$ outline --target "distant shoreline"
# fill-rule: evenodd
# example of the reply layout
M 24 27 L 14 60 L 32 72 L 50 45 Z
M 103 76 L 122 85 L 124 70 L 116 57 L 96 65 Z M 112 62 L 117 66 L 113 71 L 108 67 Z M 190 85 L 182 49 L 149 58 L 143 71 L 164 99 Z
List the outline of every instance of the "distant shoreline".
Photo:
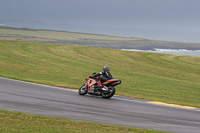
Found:
M 153 50 L 145 50 L 131 49 L 123 49 L 121 50 L 130 51 L 137 51 L 146 52 L 157 53 L 166 54 L 181 55 L 189 56 L 200 57 L 200 50 L 193 50 L 179 49 L 156 49 L 156 48 Z
M 172 49 L 179 50 L 177 49 L 196 50 L 200 50 L 200 43 L 187 43 L 179 42 L 167 41 L 151 40 L 140 38 L 130 38 L 126 37 L 112 36 L 97 34 L 93 34 L 76 32 L 72 32 L 53 30 L 32 29 L 28 28 L 21 28 L 5 27 L 1 27 L 0 25 L 0 40 L 4 40 L 25 41 L 31 42 L 48 43 L 63 44 L 72 45 L 76 45 L 92 47 L 106 48 L 119 49 L 136 49 L 145 51 L 150 50 L 154 51 L 155 47 L 157 49 Z

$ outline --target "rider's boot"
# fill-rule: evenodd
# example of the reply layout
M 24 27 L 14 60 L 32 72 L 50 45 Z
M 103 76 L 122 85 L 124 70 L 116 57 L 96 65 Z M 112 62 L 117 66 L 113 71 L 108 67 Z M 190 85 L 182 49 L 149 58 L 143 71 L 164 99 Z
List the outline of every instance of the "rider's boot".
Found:
M 103 87 L 101 83 L 101 82 L 100 78 L 97 82 L 98 82 L 98 87 L 97 85 L 96 90 L 102 90 Z
M 106 86 L 102 86 L 102 90 L 104 91 L 108 91 L 108 88 Z

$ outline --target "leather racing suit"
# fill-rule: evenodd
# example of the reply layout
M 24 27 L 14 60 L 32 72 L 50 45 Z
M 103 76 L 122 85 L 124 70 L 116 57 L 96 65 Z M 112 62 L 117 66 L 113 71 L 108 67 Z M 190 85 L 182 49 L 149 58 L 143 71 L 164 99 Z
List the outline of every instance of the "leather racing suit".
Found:
M 93 76 L 100 78 L 99 79 L 102 81 L 100 82 L 104 82 L 108 80 L 113 79 L 112 75 L 109 71 L 105 70 L 101 70 L 103 71 Z M 102 78 L 101 76 L 102 74 Z

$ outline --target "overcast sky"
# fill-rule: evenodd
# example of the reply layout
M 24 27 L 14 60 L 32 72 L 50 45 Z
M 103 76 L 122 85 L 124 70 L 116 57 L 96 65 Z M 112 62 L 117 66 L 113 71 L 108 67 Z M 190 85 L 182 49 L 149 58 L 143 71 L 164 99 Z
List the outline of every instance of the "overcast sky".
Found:
M 190 32 L 195 32 L 200 33 L 200 0 L 0 0 L 0 23 L 2 23 L 6 20 L 19 20 L 36 22 L 55 23 L 63 23 L 75 25 L 81 25 L 91 27 L 89 26 L 105 27 L 116 30 L 116 36 L 121 29 L 125 35 L 126 30 L 131 36 L 130 32 L 133 32 L 133 29 L 149 30 L 165 30 L 177 32 L 177 31 Z M 96 30 L 96 32 L 102 32 L 102 30 Z M 105 31 L 105 34 L 110 33 Z M 116 29 L 119 28 L 119 31 Z

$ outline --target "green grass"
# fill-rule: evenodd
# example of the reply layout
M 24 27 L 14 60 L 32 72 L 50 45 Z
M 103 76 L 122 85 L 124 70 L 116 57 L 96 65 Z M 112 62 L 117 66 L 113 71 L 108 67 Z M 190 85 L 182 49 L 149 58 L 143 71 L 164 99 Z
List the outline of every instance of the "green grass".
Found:
M 64 87 L 76 88 L 78 89 L 85 81 L 84 79 L 94 72 L 100 72 L 103 66 L 106 65 L 110 66 L 113 77 L 122 80 L 122 84 L 116 87 L 116 94 L 121 95 L 150 100 L 162 101 L 163 102 L 198 107 L 200 107 L 200 57 L 194 57 L 149 53 L 125 51 L 112 49 L 95 48 L 89 47 L 66 45 L 35 43 L 11 41 L 0 41 L 0 76 L 15 79 L 38 83 Z
M 60 118 L 51 117 L 39 116 L 28 114 L 13 112 L 0 110 L 0 133 L 26 133 L 30 132 L 43 133 L 58 133 L 56 132 L 63 133 L 91 133 L 141 133 L 165 133 L 161 131 L 147 130 L 143 129 L 126 127 L 109 125 L 103 124 L 94 123 L 90 122 L 86 122 L 71 120 Z

